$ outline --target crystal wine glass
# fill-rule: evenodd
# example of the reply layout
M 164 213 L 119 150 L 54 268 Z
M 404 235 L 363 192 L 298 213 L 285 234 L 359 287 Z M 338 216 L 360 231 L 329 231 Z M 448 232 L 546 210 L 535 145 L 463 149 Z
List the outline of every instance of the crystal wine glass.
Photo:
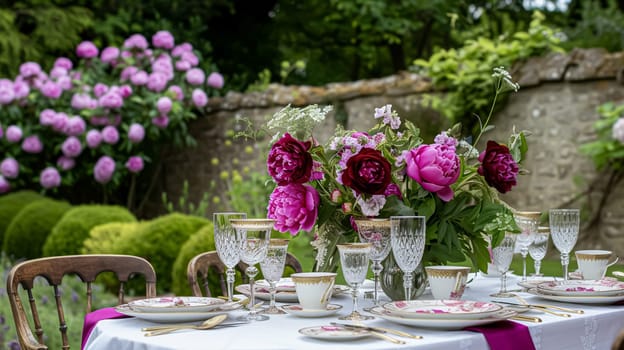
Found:
M 541 260 L 545 257 L 548 247 L 548 242 L 550 235 L 550 227 L 538 227 L 538 230 L 533 241 L 529 247 L 529 254 L 534 261 L 535 272 L 533 275 L 537 277 L 543 276 L 540 272 L 541 264 Z
M 561 261 L 563 268 L 564 277 L 564 282 L 568 282 L 568 275 L 569 255 L 577 241 L 580 223 L 580 210 L 576 209 L 551 209 L 549 212 L 549 219 L 551 235 L 554 244 L 561 254 Z
M 342 320 L 355 320 L 357 321 L 373 319 L 375 317 L 362 315 L 357 311 L 358 309 L 357 299 L 359 286 L 364 282 L 368 268 L 368 262 L 371 249 L 371 243 L 351 243 L 349 244 L 342 244 L 336 245 L 339 251 L 342 271 L 346 282 L 351 286 L 352 290 L 353 307 L 351 313 L 346 316 L 338 317 Z
M 241 317 L 240 319 L 246 321 L 260 321 L 267 320 L 268 316 L 258 314 L 255 305 L 255 292 L 254 279 L 259 270 L 254 266 L 266 258 L 270 237 L 275 221 L 270 219 L 237 219 L 231 221 L 232 227 L 236 228 L 236 234 L 238 239 L 241 243 L 240 257 L 248 266 L 245 272 L 249 279 L 250 293 L 249 314 Z
M 390 240 L 391 232 L 390 219 L 356 219 L 355 221 L 359 237 L 361 242 L 371 244 L 371 249 L 369 257 L 373 264 L 371 268 L 374 275 L 374 305 L 378 307 L 379 303 L 378 289 L 379 281 L 379 275 L 383 268 L 380 262 L 387 257 L 391 248 Z
M 246 219 L 246 213 L 234 212 L 218 212 L 213 214 L 214 234 L 214 240 L 217 253 L 220 259 L 226 267 L 227 295 L 229 302 L 232 302 L 233 288 L 236 273 L 234 267 L 240 262 L 240 243 L 237 239 L 236 233 L 230 222 L 231 219 Z
M 405 297 L 408 302 L 411 297 L 411 293 L 413 273 L 422 259 L 425 243 L 426 225 L 424 216 L 394 216 L 390 218 L 391 222 L 391 244 L 394 257 L 397 264 L 404 273 L 404 281 Z
M 270 314 L 284 314 L 285 312 L 276 307 L 275 303 L 276 285 L 280 280 L 283 274 L 289 241 L 285 239 L 271 239 L 268 248 L 266 258 L 260 262 L 260 266 L 265 279 L 269 282 L 270 302 L 269 307 L 262 311 L 263 313 Z
M 519 247 L 523 262 L 523 268 L 522 281 L 526 281 L 527 277 L 526 266 L 526 258 L 528 254 L 529 247 L 533 240 L 538 228 L 541 212 L 525 211 L 515 212 L 514 216 L 515 220 L 521 231 L 516 237 L 516 246 Z
M 501 275 L 501 286 L 499 292 L 498 292 L 489 296 L 501 298 L 513 297 L 515 294 L 507 292 L 506 281 L 506 275 L 513 258 L 516 238 L 517 235 L 512 233 L 506 233 L 505 236 L 498 246 L 494 247 L 492 251 L 493 264 Z

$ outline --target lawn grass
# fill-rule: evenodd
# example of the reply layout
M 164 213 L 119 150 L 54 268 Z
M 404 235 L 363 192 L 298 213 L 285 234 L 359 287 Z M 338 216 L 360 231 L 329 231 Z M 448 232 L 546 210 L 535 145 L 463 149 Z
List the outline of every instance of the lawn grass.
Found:
M 543 259 L 541 267 L 541 273 L 546 276 L 554 276 L 559 277 L 563 276 L 563 270 L 560 259 L 557 256 L 552 258 Z M 513 270 L 515 275 L 522 276 L 522 259 L 520 255 L 515 255 L 511 265 L 510 270 Z M 614 271 L 619 271 L 624 272 L 624 265 L 616 264 L 608 268 L 606 276 L 614 277 L 610 274 Z M 534 272 L 534 261 L 529 257 L 527 257 L 527 274 L 529 275 Z M 578 268 L 575 257 L 572 255 L 570 259 L 569 272 L 573 272 Z

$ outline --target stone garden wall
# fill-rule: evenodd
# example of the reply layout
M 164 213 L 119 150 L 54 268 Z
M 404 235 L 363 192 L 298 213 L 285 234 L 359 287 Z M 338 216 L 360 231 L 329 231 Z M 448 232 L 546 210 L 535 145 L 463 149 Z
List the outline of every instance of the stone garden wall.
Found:
M 511 95 L 505 106 L 494 118 L 495 130 L 485 138 L 505 140 L 513 127 L 529 130 L 533 133 L 528 139 L 530 152 L 525 166 L 531 173 L 519 178 L 519 184 L 511 193 L 504 196 L 510 205 L 519 209 L 544 211 L 556 206 L 582 207 L 590 198 L 592 210 L 583 210 L 584 222 L 589 222 L 604 192 L 605 174 L 596 174 L 590 159 L 578 153 L 578 145 L 593 138 L 592 125 L 597 118 L 596 106 L 608 101 L 624 103 L 624 53 L 607 53 L 600 49 L 574 51 L 567 54 L 555 54 L 531 60 L 512 68 L 512 76 L 521 86 L 520 91 Z M 209 189 L 211 180 L 218 179 L 222 171 L 238 161 L 238 167 L 245 163 L 262 169 L 265 154 L 252 143 L 239 142 L 229 143 L 226 134 L 236 117 L 244 117 L 261 123 L 285 105 L 332 104 L 334 109 L 323 128 L 315 136 L 323 142 L 332 134 L 337 123 L 342 122 L 349 128 L 364 130 L 373 124 L 373 108 L 386 104 L 392 104 L 402 118 L 409 118 L 430 138 L 449 124 L 435 112 L 423 106 L 422 101 L 425 94 L 436 94 L 428 78 L 410 73 L 403 73 L 389 77 L 345 83 L 337 83 L 319 87 L 270 85 L 266 92 L 243 94 L 231 92 L 223 98 L 215 98 L 210 101 L 211 112 L 191 124 L 192 133 L 198 139 L 198 147 L 184 152 L 172 152 L 166 159 L 160 177 L 159 191 L 165 191 L 175 198 L 180 192 L 184 179 L 189 180 L 190 200 L 199 201 L 203 192 Z M 620 256 L 624 255 L 624 185 L 609 189 L 611 194 L 596 223 L 583 230 L 577 248 L 592 248 L 596 247 L 616 249 Z M 597 178 L 597 183 L 589 195 L 575 201 L 575 197 Z

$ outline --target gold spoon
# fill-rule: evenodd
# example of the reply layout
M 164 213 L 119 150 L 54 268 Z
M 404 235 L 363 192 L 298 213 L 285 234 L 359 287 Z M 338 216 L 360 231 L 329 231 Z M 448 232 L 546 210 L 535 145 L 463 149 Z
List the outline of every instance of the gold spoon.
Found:
M 183 329 L 206 330 L 212 328 L 221 323 L 227 318 L 227 315 L 223 314 L 211 318 L 203 322 L 199 325 L 193 325 L 189 324 L 181 325 L 163 326 L 149 327 L 143 328 L 142 331 L 146 331 L 145 336 L 154 336 L 164 334 Z

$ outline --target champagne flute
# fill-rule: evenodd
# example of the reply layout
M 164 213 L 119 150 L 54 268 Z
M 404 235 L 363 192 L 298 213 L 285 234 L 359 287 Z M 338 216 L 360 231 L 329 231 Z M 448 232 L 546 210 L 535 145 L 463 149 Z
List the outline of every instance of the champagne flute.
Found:
M 564 277 L 564 282 L 568 282 L 568 275 L 569 255 L 577 241 L 578 237 L 580 222 L 580 210 L 576 209 L 551 209 L 549 212 L 549 219 L 551 235 L 554 244 L 561 254 L 561 261 L 563 268 Z
M 390 219 L 372 219 L 356 219 L 355 221 L 359 237 L 361 242 L 371 244 L 371 249 L 369 257 L 373 264 L 371 268 L 374 275 L 374 305 L 378 307 L 379 303 L 378 287 L 379 283 L 379 276 L 383 268 L 380 262 L 387 257 L 391 249 L 390 240 L 391 232 Z
M 236 234 L 241 246 L 240 255 L 242 261 L 249 265 L 245 272 L 249 279 L 250 293 L 249 314 L 238 318 L 244 321 L 259 321 L 268 320 L 268 316 L 258 314 L 255 305 L 255 292 L 254 279 L 259 270 L 254 266 L 266 258 L 270 237 L 275 221 L 271 219 L 233 219 L 231 222 L 233 228 L 236 229 Z
M 342 271 L 346 282 L 351 286 L 352 290 L 353 307 L 351 313 L 346 316 L 338 317 L 342 320 L 355 320 L 357 321 L 373 319 L 375 317 L 362 315 L 358 311 L 358 306 L 357 302 L 359 286 L 364 282 L 368 268 L 368 262 L 371 249 L 371 243 L 351 243 L 349 244 L 341 244 L 337 245 L 339 251 Z
M 548 246 L 548 242 L 550 235 L 550 227 L 538 227 L 538 231 L 535 236 L 534 240 L 529 247 L 529 254 L 534 261 L 535 272 L 533 275 L 537 277 L 544 276 L 540 273 L 541 265 L 541 261 L 545 256 L 547 252 Z
M 414 270 L 416 269 L 422 258 L 424 251 L 426 232 L 425 216 L 391 216 L 391 244 L 394 257 L 397 264 L 404 273 L 404 281 L 405 297 L 408 302 L 411 297 L 411 290 Z
M 505 236 L 498 246 L 494 247 L 492 251 L 493 264 L 501 275 L 501 286 L 499 292 L 489 295 L 493 297 L 504 298 L 513 297 L 515 294 L 507 292 L 506 283 L 506 275 L 513 258 L 516 238 L 517 235 L 512 233 L 506 233 Z
M 525 211 L 521 211 L 514 213 L 514 217 L 517 224 L 520 227 L 521 231 L 516 237 L 516 246 L 519 247 L 523 262 L 523 268 L 522 281 L 526 281 L 527 277 L 526 266 L 526 258 L 528 254 L 529 247 L 533 240 L 538 228 L 541 212 Z
M 269 282 L 270 302 L 269 307 L 261 312 L 268 314 L 284 314 L 285 312 L 276 307 L 275 302 L 276 286 L 283 274 L 289 241 L 285 239 L 271 239 L 268 248 L 266 258 L 260 262 L 261 269 L 265 279 Z
M 246 213 L 236 212 L 218 212 L 213 214 L 214 234 L 214 240 L 217 253 L 220 259 L 226 267 L 227 294 L 228 302 L 232 302 L 233 288 L 236 273 L 234 267 L 240 262 L 240 243 L 237 239 L 236 233 L 230 222 L 230 219 L 246 219 Z

